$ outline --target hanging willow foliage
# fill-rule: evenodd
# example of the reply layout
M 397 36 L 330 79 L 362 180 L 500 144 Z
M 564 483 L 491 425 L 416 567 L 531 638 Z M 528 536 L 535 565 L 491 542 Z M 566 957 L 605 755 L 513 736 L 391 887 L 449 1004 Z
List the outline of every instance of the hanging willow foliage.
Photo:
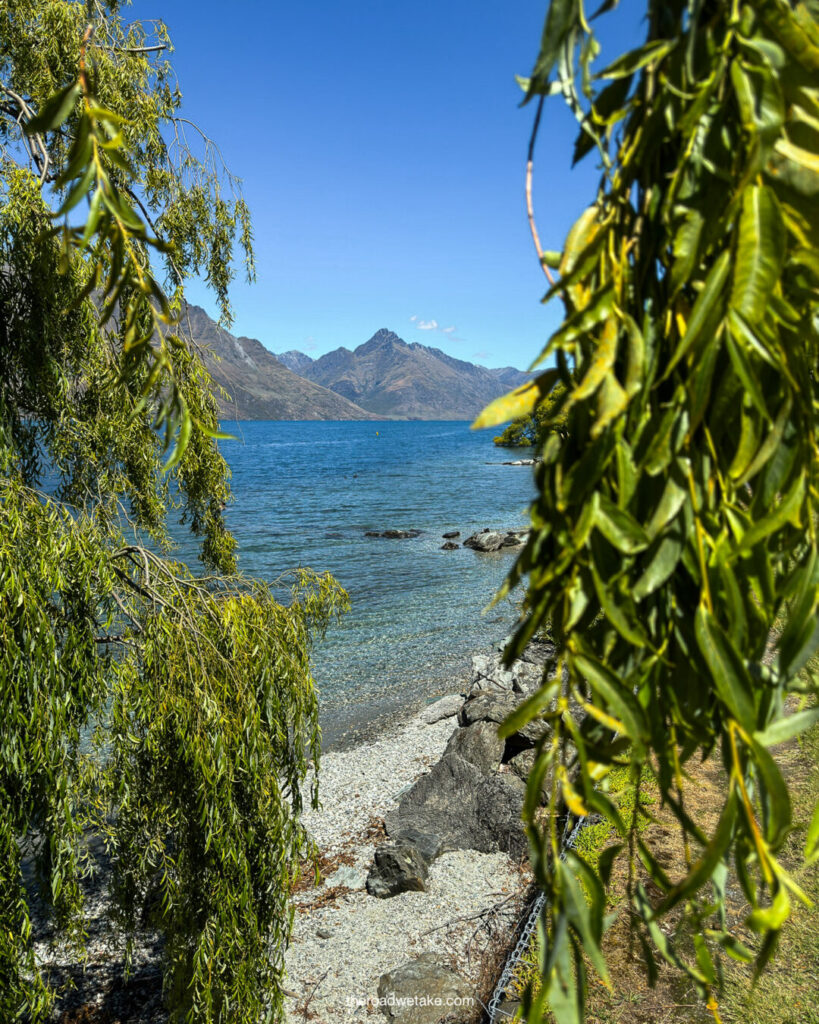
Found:
M 166 997 L 172 1020 L 201 1024 L 279 1019 L 284 955 L 292 921 L 288 892 L 310 844 L 298 818 L 305 799 L 318 800 L 314 784 L 304 793 L 309 764 L 319 757 L 317 696 L 308 658 L 313 641 L 348 601 L 335 580 L 303 570 L 270 586 L 235 573 L 235 541 L 224 524 L 229 472 L 220 452 L 214 385 L 184 330 L 182 286 L 191 275 L 206 274 L 227 319 L 234 241 L 252 258 L 248 212 L 207 138 L 198 153 L 187 143 L 163 25 L 124 24 L 116 1 L 86 4 L 63 0 L 1 0 L 0 5 L 0 806 L 0 1020 L 35 1022 L 47 1019 L 55 995 L 34 954 L 33 907 L 82 955 L 83 882 L 101 840 L 105 848 L 111 912 L 129 943 L 147 928 L 161 935 Z M 168 509 L 178 510 L 201 541 L 201 559 L 215 575 L 199 578 L 169 559 Z
M 538 629 L 550 623 L 565 671 L 535 694 L 505 728 L 542 714 L 555 726 L 528 786 L 534 795 L 550 763 L 563 764 L 552 776 L 574 814 L 601 813 L 624 840 L 603 856 L 598 877 L 573 852 L 558 860 L 559 789 L 545 824 L 530 815 L 529 830 L 538 877 L 549 897 L 541 927 L 542 991 L 526 998 L 526 1020 L 540 1021 L 548 1009 L 561 1024 L 583 1020 L 587 964 L 609 983 L 600 941 L 606 924 L 606 887 L 615 857 L 630 858 L 630 908 L 651 972 L 658 954 L 691 978 L 715 1013 L 720 951 L 765 967 L 794 901 L 805 898 L 776 856 L 794 825 L 788 789 L 769 748 L 819 719 L 816 707 L 787 716 L 787 695 L 817 691 L 804 669 L 819 644 L 816 516 L 819 464 L 816 375 L 819 352 L 819 3 L 778 0 L 650 0 L 646 42 L 597 71 L 591 67 L 600 50 L 580 0 L 554 0 L 549 6 L 540 55 L 525 88 L 527 101 L 561 93 L 581 123 L 573 159 L 592 154 L 603 164 L 597 197 L 570 230 L 558 264 L 559 278 L 543 300 L 562 299 L 566 315 L 534 366 L 553 362 L 530 387 L 488 408 L 476 425 L 490 425 L 532 410 L 560 383 L 567 389 L 552 416 L 568 416 L 565 432 L 551 434 L 542 449 L 531 534 L 507 585 L 527 579 L 524 620 L 506 654 L 515 657 Z M 655 777 L 662 801 L 678 819 L 689 857 L 686 876 L 672 879 L 605 793 L 605 775 L 617 764 L 630 764 L 636 785 L 643 766 Z M 687 814 L 687 762 L 714 754 L 721 759 L 728 780 L 717 826 L 707 835 Z M 725 916 L 725 886 L 733 870 L 749 907 L 746 923 L 760 938 L 753 951 L 732 934 Z M 819 857 L 819 808 L 807 830 L 806 858 Z M 582 729 L 564 711 L 571 695 L 589 712 Z M 675 907 L 685 912 L 670 938 L 661 921 Z M 568 784 L 572 759 L 579 765 L 578 781 Z

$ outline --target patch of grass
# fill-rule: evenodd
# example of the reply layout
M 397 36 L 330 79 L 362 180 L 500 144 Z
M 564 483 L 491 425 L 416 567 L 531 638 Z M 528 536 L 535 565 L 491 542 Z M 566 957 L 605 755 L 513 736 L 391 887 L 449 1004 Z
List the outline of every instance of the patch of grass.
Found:
M 792 793 L 795 828 L 779 858 L 813 902 L 812 908 L 795 903 L 791 920 L 785 925 L 778 953 L 754 987 L 751 967 L 723 959 L 724 987 L 717 995 L 719 1018 L 723 1024 L 819 1024 L 819 865 L 802 867 L 806 831 L 819 797 L 819 726 L 804 737 L 772 750 Z M 591 971 L 586 1024 L 713 1024 L 715 1018 L 708 1012 L 689 981 L 677 971 L 661 963 L 658 986 L 649 989 L 640 951 L 632 951 L 628 936 L 628 919 L 621 907 L 626 897 L 626 863 L 622 855 L 616 863 L 609 895 L 609 906 L 622 912 L 604 939 L 604 951 L 615 985 L 611 992 L 596 982 Z M 704 763 L 688 765 L 692 783 L 687 787 L 687 809 L 708 833 L 714 826 L 727 780 L 718 759 L 713 758 Z M 672 877 L 680 877 L 686 870 L 679 830 L 668 809 L 657 806 L 638 818 L 645 841 Z M 617 837 L 605 822 L 591 825 L 580 834 L 576 850 L 595 869 L 602 851 Z M 628 821 L 633 811 L 635 794 L 625 769 L 611 773 L 608 792 Z M 527 983 L 539 984 L 538 949 L 533 940 L 520 969 L 513 994 L 519 994 Z M 728 918 L 738 925 L 749 912 L 735 879 L 728 886 Z M 649 775 L 641 783 L 641 807 L 658 802 Z M 752 946 L 754 937 L 745 931 L 743 941 Z
M 795 879 L 813 902 L 812 908 L 795 902 L 793 916 L 784 929 L 781 943 L 776 956 L 756 985 L 752 985 L 751 970 L 734 962 L 726 969 L 725 986 L 719 1005 L 724 1024 L 819 1024 L 819 866 L 799 867 L 803 856 L 806 830 L 819 798 L 819 728 L 815 728 L 798 744 L 794 744 L 777 757 L 793 794 L 793 818 L 798 824 L 788 841 L 782 860 L 792 869 Z
M 577 835 L 574 850 L 597 874 L 600 855 L 617 838 L 617 831 L 607 820 L 587 825 Z M 623 819 L 629 822 L 634 812 L 637 788 L 630 778 L 630 770 L 626 767 L 616 767 L 606 776 L 601 787 L 618 808 Z M 539 990 L 540 980 L 537 933 L 534 933 L 529 947 L 523 957 L 511 991 L 518 997 L 530 983 L 534 986 L 534 992 Z M 640 807 L 644 808 L 656 802 L 656 786 L 649 768 L 643 767 L 640 780 Z M 613 887 L 608 894 L 610 907 L 614 907 L 623 901 L 623 894 Z M 650 820 L 647 813 L 638 814 L 638 832 L 642 833 L 649 825 Z

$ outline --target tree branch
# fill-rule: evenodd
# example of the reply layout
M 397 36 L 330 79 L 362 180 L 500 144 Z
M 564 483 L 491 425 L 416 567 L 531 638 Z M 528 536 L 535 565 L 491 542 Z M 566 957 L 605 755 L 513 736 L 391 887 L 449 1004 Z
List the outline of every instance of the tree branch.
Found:
M 526 198 L 527 214 L 531 233 L 540 264 L 551 287 L 555 283 L 552 273 L 544 261 L 544 257 L 534 217 L 532 194 L 533 168 L 533 161 L 535 144 L 539 128 L 544 101 L 544 96 L 540 95 L 528 149 L 526 173 Z

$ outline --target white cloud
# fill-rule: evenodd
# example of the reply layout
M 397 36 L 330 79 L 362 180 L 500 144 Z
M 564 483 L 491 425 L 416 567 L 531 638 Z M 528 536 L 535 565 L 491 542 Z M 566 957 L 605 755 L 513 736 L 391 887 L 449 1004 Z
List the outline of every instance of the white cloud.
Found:
M 489 358 L 492 353 L 485 351 L 481 351 L 473 353 L 473 358 L 481 360 L 485 360 Z
M 409 317 L 410 322 L 414 323 L 417 330 L 432 331 L 436 331 L 445 334 L 449 340 L 456 342 L 461 342 L 465 340 L 456 336 L 457 327 L 453 325 L 445 327 L 439 325 L 438 321 L 434 319 L 425 320 L 416 315 Z

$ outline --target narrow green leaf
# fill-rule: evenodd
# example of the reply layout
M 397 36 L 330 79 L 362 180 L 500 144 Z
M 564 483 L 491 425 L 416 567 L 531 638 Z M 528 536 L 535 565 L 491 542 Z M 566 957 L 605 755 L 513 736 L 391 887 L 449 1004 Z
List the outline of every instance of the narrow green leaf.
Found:
M 628 686 L 622 684 L 618 678 L 600 662 L 591 655 L 578 652 L 570 652 L 569 657 L 574 669 L 588 682 L 592 689 L 603 701 L 605 706 L 610 708 L 615 717 L 621 721 L 627 734 L 634 742 L 641 743 L 648 737 L 648 729 L 643 709 L 639 704 Z
M 695 633 L 699 649 L 711 672 L 712 680 L 720 698 L 736 719 L 748 733 L 752 733 L 755 727 L 756 711 L 753 699 L 753 689 L 750 678 L 730 640 L 705 606 L 700 604 L 695 615 Z
M 785 254 L 785 229 L 779 204 L 773 189 L 767 186 L 751 185 L 743 192 L 731 301 L 731 306 L 752 324 L 762 320 L 766 313 L 770 296 L 780 278 Z
M 800 522 L 799 514 L 804 496 L 805 482 L 804 476 L 800 475 L 789 491 L 780 501 L 777 506 L 769 515 L 758 521 L 748 529 L 743 538 L 739 549 L 740 553 L 748 551 L 766 537 L 782 528 L 790 520 L 796 527 Z
M 532 412 L 539 400 L 550 392 L 560 375 L 556 369 L 552 369 L 525 383 L 511 392 L 493 401 L 480 413 L 471 426 L 473 430 L 481 429 L 521 418 Z
M 675 48 L 678 42 L 675 38 L 666 40 L 653 40 L 621 56 L 597 75 L 598 78 L 615 79 L 631 75 L 645 66 L 654 61 L 660 60 Z
M 808 710 L 791 714 L 777 720 L 770 724 L 765 730 L 756 732 L 753 735 L 755 740 L 761 745 L 766 747 L 775 745 L 786 741 L 803 732 L 819 721 L 819 706 Z
M 717 259 L 709 272 L 704 286 L 695 303 L 683 337 L 663 375 L 663 379 L 667 378 L 679 362 L 700 339 L 714 319 L 720 315 L 723 290 L 731 268 L 731 253 L 726 250 Z
M 24 128 L 26 134 L 33 134 L 53 130 L 63 123 L 73 109 L 81 93 L 79 82 L 74 82 L 51 96 L 44 105 L 40 113 L 29 121 Z
M 616 549 L 625 554 L 634 554 L 646 549 L 649 543 L 649 539 L 645 531 L 630 513 L 616 505 L 602 493 L 596 492 L 593 523 Z

